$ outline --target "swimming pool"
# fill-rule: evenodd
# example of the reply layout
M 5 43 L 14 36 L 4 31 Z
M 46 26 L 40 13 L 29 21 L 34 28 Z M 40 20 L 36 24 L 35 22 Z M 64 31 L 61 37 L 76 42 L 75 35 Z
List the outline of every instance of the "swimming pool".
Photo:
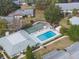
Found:
M 40 39 L 38 40 L 44 41 L 49 39 L 50 38 L 55 36 L 57 34 L 51 31 L 49 31 L 45 33 L 38 36 L 36 37 Z

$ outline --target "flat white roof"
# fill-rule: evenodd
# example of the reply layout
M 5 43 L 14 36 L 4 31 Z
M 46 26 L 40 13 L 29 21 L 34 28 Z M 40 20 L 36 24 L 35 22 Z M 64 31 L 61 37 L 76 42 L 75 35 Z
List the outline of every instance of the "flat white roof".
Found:
M 26 40 L 26 38 L 21 34 L 19 33 L 21 32 L 17 32 L 13 34 L 6 37 L 8 41 L 11 41 L 9 42 L 13 45 L 15 45 Z
M 57 3 L 56 5 L 60 7 L 63 11 L 69 11 L 75 9 L 79 9 L 79 3 Z
M 79 25 L 79 17 L 73 16 L 75 17 L 70 18 L 69 20 L 72 25 Z

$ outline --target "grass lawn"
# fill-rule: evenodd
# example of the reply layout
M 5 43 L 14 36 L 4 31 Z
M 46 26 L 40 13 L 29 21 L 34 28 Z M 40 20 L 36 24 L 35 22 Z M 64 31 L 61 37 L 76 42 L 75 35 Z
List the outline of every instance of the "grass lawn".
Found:
M 66 28 L 70 28 L 70 25 L 68 23 L 68 18 L 65 18 L 60 21 L 60 25 Z

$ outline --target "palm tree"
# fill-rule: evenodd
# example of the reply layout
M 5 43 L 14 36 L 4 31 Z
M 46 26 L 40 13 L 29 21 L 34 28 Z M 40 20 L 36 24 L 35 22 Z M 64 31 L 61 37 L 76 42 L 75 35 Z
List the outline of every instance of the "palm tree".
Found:
M 32 48 L 29 46 L 28 45 L 26 52 L 26 59 L 35 59 L 34 54 L 32 52 Z
M 0 16 L 6 16 L 10 13 L 20 8 L 20 7 L 12 2 L 12 0 L 0 0 Z
M 0 37 L 5 35 L 5 33 L 8 29 L 7 22 L 5 20 L 1 19 L 0 20 Z
M 66 35 L 68 35 L 72 41 L 79 41 L 79 25 L 73 25 L 75 26 L 71 26 L 66 32 Z

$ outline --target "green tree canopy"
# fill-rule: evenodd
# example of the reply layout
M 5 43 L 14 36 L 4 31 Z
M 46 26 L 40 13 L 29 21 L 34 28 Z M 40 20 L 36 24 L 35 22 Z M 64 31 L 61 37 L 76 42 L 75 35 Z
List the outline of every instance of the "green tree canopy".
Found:
M 70 38 L 70 40 L 75 41 L 79 41 L 79 25 L 73 25 L 68 29 L 62 28 L 62 33 L 64 33 L 64 34 L 69 36 Z
M 5 31 L 6 32 L 8 28 L 7 23 L 5 20 L 1 19 L 0 20 L 0 37 L 5 35 Z
M 58 3 L 64 3 L 71 2 L 73 0 L 58 0 Z
M 56 4 L 51 4 L 45 11 L 44 16 L 45 14 L 45 19 L 50 22 L 53 23 L 58 22 L 61 18 L 61 9 L 57 6 L 54 5 Z
M 53 0 L 36 0 L 36 8 L 39 9 L 43 10 L 47 8 L 48 4 L 49 6 L 52 1 Z
M 73 27 L 72 25 L 70 29 L 68 29 L 67 34 L 70 38 L 72 41 L 79 41 L 79 25 L 74 25 Z
M 76 16 L 78 12 L 78 10 L 77 9 L 73 9 L 72 13 L 74 17 L 75 16 Z
M 58 0 L 58 3 L 63 3 L 68 2 L 68 0 Z
M 32 51 L 32 47 L 31 49 L 28 45 L 26 52 L 27 50 L 26 55 L 26 59 L 35 59 L 33 54 Z
M 18 6 L 11 1 L 13 0 L 0 0 L 0 16 L 5 16 L 19 8 L 19 6 Z
M 66 1 L 64 0 L 58 0 L 59 3 L 64 3 Z

